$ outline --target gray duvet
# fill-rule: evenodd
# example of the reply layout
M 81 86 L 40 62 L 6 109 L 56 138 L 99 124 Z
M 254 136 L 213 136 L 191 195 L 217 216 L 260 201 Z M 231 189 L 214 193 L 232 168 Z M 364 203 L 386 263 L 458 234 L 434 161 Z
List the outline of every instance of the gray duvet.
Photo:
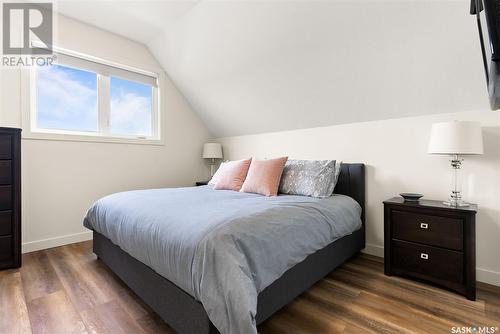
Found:
M 147 265 L 201 302 L 212 322 L 221 333 L 257 333 L 255 319 L 258 293 L 268 286 L 290 268 L 329 243 L 360 228 L 361 208 L 352 198 L 339 194 L 325 199 L 288 195 L 272 197 L 221 190 L 212 190 L 209 186 L 199 187 L 143 190 L 118 193 L 99 199 L 89 210 L 84 221 L 84 226 L 101 233 L 133 257 Z

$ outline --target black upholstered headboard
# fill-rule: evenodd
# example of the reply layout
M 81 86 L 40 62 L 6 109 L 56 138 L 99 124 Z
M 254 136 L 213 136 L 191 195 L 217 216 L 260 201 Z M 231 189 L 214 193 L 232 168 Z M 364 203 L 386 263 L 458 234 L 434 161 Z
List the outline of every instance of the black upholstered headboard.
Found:
M 342 163 L 341 170 L 334 193 L 347 195 L 356 200 L 360 205 L 362 209 L 362 215 L 363 229 L 365 224 L 365 165 L 361 163 Z

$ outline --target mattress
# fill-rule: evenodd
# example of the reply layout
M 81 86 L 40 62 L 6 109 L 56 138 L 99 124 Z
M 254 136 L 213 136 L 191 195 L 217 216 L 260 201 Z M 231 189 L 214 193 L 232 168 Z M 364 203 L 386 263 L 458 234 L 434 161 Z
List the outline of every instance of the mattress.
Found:
M 272 197 L 222 190 L 214 190 L 207 186 L 199 187 L 141 190 L 118 193 L 102 198 L 91 206 L 84 220 L 84 226 L 101 233 L 126 252 L 178 286 L 202 303 L 211 321 L 221 333 L 257 333 L 255 320 L 258 294 L 288 270 L 311 254 L 338 239 L 355 231 L 361 227 L 361 208 L 357 202 L 345 195 L 337 195 L 324 199 L 289 195 Z

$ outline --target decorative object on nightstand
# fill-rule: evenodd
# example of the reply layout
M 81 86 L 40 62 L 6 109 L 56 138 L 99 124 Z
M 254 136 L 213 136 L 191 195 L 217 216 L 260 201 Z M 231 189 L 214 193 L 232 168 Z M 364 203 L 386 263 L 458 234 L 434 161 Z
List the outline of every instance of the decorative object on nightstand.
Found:
M 475 221 L 477 206 L 472 204 L 466 207 L 451 207 L 440 201 L 422 199 L 418 202 L 405 202 L 403 198 L 395 197 L 384 202 L 384 254 L 385 274 L 405 276 L 428 281 L 463 294 L 470 300 L 475 300 L 476 296 Z
M 202 186 L 207 185 L 209 181 L 197 181 L 196 184 L 196 186 Z
M 223 157 L 221 144 L 217 143 L 205 143 L 203 147 L 203 152 L 202 157 L 205 159 L 211 159 L 210 170 L 210 177 L 214 176 L 214 171 L 215 159 L 222 159 Z
M 418 202 L 421 197 L 423 197 L 423 194 L 415 193 L 402 193 L 398 194 L 406 201 L 404 202 Z
M 459 173 L 463 159 L 460 158 L 461 155 L 474 155 L 483 154 L 483 143 L 482 139 L 481 126 L 479 122 L 463 121 L 452 121 L 433 124 L 430 137 L 428 149 L 428 154 L 436 154 L 451 155 L 451 165 L 453 169 L 453 186 L 450 198 L 444 203 L 451 206 L 467 206 L 470 205 L 462 200 L 461 191 L 461 181 Z

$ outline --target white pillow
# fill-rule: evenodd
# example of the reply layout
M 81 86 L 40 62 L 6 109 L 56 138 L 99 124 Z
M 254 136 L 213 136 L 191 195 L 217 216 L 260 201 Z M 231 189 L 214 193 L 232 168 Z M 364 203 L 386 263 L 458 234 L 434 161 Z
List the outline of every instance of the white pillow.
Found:
M 220 163 L 219 167 L 212 177 L 210 181 L 208 183 L 209 186 L 214 186 L 219 180 L 223 172 L 224 165 L 228 162 L 227 161 Z

